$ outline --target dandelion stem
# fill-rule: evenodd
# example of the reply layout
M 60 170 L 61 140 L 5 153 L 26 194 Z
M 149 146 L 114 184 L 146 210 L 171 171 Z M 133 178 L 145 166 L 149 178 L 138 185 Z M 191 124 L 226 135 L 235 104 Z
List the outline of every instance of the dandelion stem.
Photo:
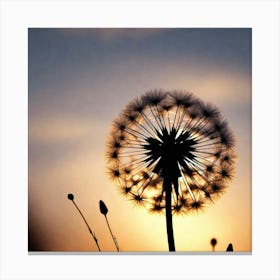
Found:
M 171 180 L 165 178 L 163 184 L 165 186 L 163 186 L 166 192 L 166 221 L 167 235 L 168 239 L 169 251 L 175 251 L 174 236 L 173 232 L 172 215 L 171 199 L 172 189 Z
M 73 203 L 76 208 L 80 214 L 84 221 L 87 227 L 95 242 L 98 248 L 99 252 L 101 251 L 100 247 L 99 246 L 98 241 L 94 233 L 91 229 L 84 216 L 77 205 L 73 199 L 72 201 Z

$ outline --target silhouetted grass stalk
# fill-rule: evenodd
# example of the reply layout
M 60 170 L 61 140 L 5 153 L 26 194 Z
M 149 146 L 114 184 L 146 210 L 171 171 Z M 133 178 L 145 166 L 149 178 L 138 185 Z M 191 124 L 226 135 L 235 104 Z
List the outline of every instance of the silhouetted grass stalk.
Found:
M 99 251 L 101 251 L 100 247 L 99 246 L 98 241 L 95 234 L 90 227 L 84 216 L 78 206 L 75 202 L 74 200 L 74 196 L 71 194 L 69 194 L 68 197 L 69 200 L 71 200 L 78 211 L 83 219 L 88 229 L 96 244 Z
M 117 251 L 120 251 L 119 248 L 116 237 L 113 235 L 112 231 L 110 226 L 106 215 L 105 214 L 105 218 L 110 232 L 113 240 L 115 244 Z
M 212 238 L 210 242 L 212 247 L 212 252 L 215 252 L 215 247 L 217 243 L 217 239 L 216 238 Z
M 120 251 L 118 243 L 116 237 L 114 236 L 112 231 L 108 220 L 107 217 L 108 210 L 105 204 L 101 199 L 99 202 L 100 210 L 100 212 L 105 216 L 106 222 L 108 227 L 113 240 L 115 245 L 118 252 Z

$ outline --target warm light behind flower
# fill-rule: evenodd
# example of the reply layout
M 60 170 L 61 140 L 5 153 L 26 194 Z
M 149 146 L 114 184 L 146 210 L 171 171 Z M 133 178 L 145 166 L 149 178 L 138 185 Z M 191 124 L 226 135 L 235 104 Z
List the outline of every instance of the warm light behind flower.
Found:
M 72 202 L 66 198 L 66 194 L 73 193 L 90 226 L 94 229 L 103 251 L 115 251 L 115 247 L 102 215 L 99 211 L 99 200 L 104 200 L 109 208 L 109 220 L 123 252 L 161 252 L 166 250 L 165 221 L 165 209 L 156 206 L 153 212 L 162 214 L 148 215 L 144 207 L 133 207 L 134 200 L 130 202 L 131 196 L 124 197 L 119 193 L 128 191 L 123 187 L 116 187 L 106 174 L 106 161 L 104 148 L 111 122 L 129 102 L 144 93 L 149 89 L 159 88 L 168 89 L 189 89 L 202 100 L 215 104 L 226 119 L 236 138 L 235 148 L 239 163 L 235 165 L 234 175 L 224 192 L 219 192 L 220 198 L 213 203 L 205 203 L 201 211 L 187 211 L 191 214 L 186 216 L 185 211 L 179 210 L 177 215 L 173 215 L 173 222 L 177 251 L 188 252 L 211 252 L 210 240 L 213 236 L 219 240 L 215 250 L 224 252 L 229 243 L 233 244 L 235 252 L 252 252 L 251 134 L 251 28 L 188 28 L 160 29 L 151 35 L 149 28 L 133 30 L 134 38 L 124 35 L 132 29 L 114 30 L 120 35 L 109 40 L 105 40 L 95 32 L 110 32 L 106 29 L 75 29 L 75 34 L 59 28 L 29 28 L 28 34 L 28 214 L 29 237 L 28 250 L 33 251 L 98 251 L 79 214 L 73 208 Z M 149 209 L 153 207 L 145 201 L 141 202 Z M 136 36 L 147 32 L 147 36 Z
M 120 187 L 122 193 L 138 205 L 147 206 L 152 213 L 161 213 L 166 206 L 166 191 L 163 185 L 164 178 L 172 177 L 172 208 L 173 214 L 186 214 L 193 210 L 201 209 L 206 203 L 214 201 L 219 195 L 223 193 L 232 177 L 235 160 L 234 139 L 226 121 L 215 106 L 211 104 L 206 104 L 189 92 L 179 92 L 151 91 L 129 103 L 113 123 L 113 127 L 109 137 L 107 150 L 109 171 L 111 178 L 115 180 Z

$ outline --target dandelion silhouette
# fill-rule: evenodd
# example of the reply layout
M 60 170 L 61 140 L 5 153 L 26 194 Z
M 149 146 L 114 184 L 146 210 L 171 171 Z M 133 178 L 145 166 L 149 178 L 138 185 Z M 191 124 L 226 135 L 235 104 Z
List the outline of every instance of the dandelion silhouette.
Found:
M 169 251 L 175 251 L 172 218 L 172 214 L 185 214 L 202 209 L 208 201 L 213 202 L 219 195 L 223 193 L 232 177 L 235 159 L 234 152 L 234 138 L 226 121 L 215 106 L 211 104 L 206 104 L 189 92 L 168 92 L 155 90 L 133 100 L 126 107 L 114 121 L 107 145 L 108 167 L 110 177 L 120 186 L 121 193 L 133 201 L 135 205 L 147 206 L 152 213 L 161 213 L 165 210 Z
M 212 238 L 210 242 L 212 247 L 212 251 L 214 252 L 215 251 L 215 247 L 217 243 L 217 239 L 216 238 Z
M 96 244 L 99 251 L 101 251 L 100 247 L 99 246 L 98 241 L 95 234 L 94 233 L 91 229 L 89 225 L 84 216 L 77 205 L 74 200 L 74 195 L 71 193 L 70 192 L 67 196 L 69 200 L 71 200 L 76 208 L 83 219 L 88 229 Z
M 108 210 L 105 204 L 101 199 L 99 202 L 99 206 L 101 214 L 103 214 L 105 217 L 107 225 L 109 229 L 111 235 L 116 247 L 117 251 L 119 251 L 119 246 L 116 238 L 113 234 L 109 223 L 107 217 Z

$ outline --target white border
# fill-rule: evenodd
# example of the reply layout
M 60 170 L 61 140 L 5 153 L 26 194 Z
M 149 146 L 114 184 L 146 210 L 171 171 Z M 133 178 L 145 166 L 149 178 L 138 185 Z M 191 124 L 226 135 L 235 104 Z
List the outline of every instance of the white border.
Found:
M 279 279 L 279 176 L 279 48 L 279 1 L 178 1 L 127 2 L 105 1 L 101 2 L 89 1 L 1 1 L 1 219 L 1 244 L 0 275 L 2 279 L 184 279 Z M 27 27 L 93 27 L 105 27 L 253 27 L 253 254 L 233 256 L 179 255 L 172 256 L 160 255 L 107 256 L 85 255 L 28 255 L 27 250 Z

